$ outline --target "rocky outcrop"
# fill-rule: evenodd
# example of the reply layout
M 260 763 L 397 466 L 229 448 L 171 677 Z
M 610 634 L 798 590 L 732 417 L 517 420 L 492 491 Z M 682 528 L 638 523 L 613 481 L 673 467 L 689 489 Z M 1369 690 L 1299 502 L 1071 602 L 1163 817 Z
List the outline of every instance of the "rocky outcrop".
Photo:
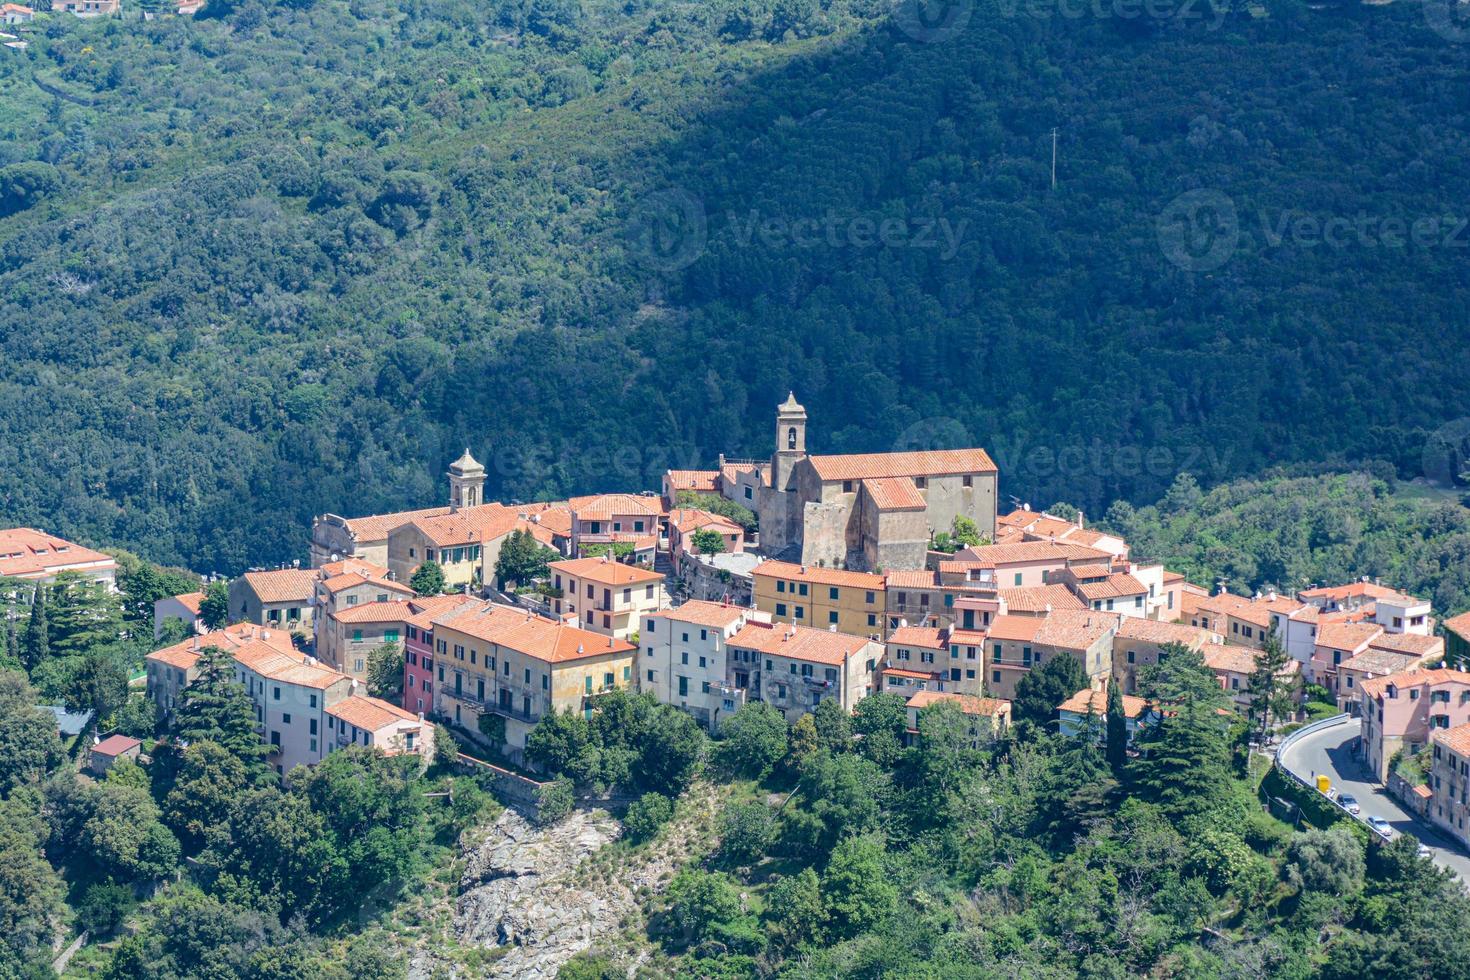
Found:
M 620 835 L 619 823 L 602 810 L 577 811 L 556 826 L 537 828 L 509 809 L 498 818 L 483 841 L 469 855 L 455 912 L 455 932 L 462 943 L 511 947 L 510 952 L 495 964 L 492 975 L 531 978 L 554 977 L 561 964 L 588 946 L 601 931 L 617 925 L 620 910 L 610 909 L 610 897 L 578 884 L 574 871 L 602 846 Z

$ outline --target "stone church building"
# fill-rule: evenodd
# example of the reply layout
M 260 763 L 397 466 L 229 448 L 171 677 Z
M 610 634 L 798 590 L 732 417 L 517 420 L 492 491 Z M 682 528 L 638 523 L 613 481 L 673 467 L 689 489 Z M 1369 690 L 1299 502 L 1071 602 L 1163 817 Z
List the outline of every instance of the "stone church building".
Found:
M 868 571 L 923 568 L 932 532 L 948 531 L 957 515 L 972 519 L 982 534 L 994 539 L 997 510 L 997 468 L 986 452 L 980 448 L 848 455 L 809 455 L 806 450 L 807 413 L 791 393 L 777 411 L 775 450 L 768 465 L 758 466 L 759 493 L 756 500 L 763 551 L 805 564 Z

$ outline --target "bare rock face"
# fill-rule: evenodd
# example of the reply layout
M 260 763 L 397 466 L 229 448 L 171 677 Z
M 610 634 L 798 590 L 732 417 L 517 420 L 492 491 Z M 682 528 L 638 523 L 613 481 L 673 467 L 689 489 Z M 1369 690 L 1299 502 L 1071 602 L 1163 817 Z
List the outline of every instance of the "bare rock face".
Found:
M 494 822 L 485 838 L 469 852 L 455 914 L 455 930 L 461 942 L 492 946 L 510 946 L 510 952 L 495 963 L 490 975 L 537 980 L 554 977 L 562 964 L 589 946 L 598 935 L 617 926 L 625 896 L 600 893 L 575 882 L 575 870 L 594 853 L 621 833 L 620 824 L 603 810 L 579 810 L 554 827 L 536 828 L 512 810 L 507 810 Z

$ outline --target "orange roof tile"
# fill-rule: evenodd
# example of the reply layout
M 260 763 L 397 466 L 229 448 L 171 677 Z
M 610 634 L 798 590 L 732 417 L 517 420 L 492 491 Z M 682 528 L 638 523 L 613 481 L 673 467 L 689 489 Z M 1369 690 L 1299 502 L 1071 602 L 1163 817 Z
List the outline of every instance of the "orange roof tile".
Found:
M 461 593 L 417 598 L 408 602 L 413 613 L 405 623 L 424 630 L 431 630 L 436 616 L 461 606 L 479 602 L 475 598 Z
M 906 706 L 921 710 L 936 703 L 945 702 L 955 704 L 964 714 L 993 716 L 1006 710 L 1009 706 L 1010 702 L 1003 699 L 987 698 L 956 693 L 924 690 L 915 693 L 906 701 Z
M 437 547 L 465 546 L 493 541 L 511 533 L 521 521 L 520 512 L 516 509 L 495 503 L 463 509 L 442 515 L 418 518 L 411 523 L 422 534 Z
M 95 754 L 106 756 L 115 757 L 142 745 L 141 740 L 119 734 L 113 734 L 94 745 L 91 750 Z
M 1137 617 L 1124 617 L 1118 625 L 1117 639 L 1154 643 L 1181 643 L 1192 648 L 1198 649 L 1217 643 L 1209 630 L 1184 624 L 1149 620 Z
M 952 475 L 996 472 L 995 464 L 983 449 L 968 449 L 844 455 L 809 456 L 808 459 L 822 481 L 859 480 L 874 478 Z
M 391 532 L 418 519 L 438 516 L 450 513 L 450 508 L 446 506 L 436 507 L 349 519 L 343 520 L 347 528 L 363 545 L 387 540 Z
M 663 576 L 652 570 L 598 557 L 562 560 L 550 563 L 548 567 L 554 572 L 559 572 L 582 580 L 610 586 L 621 586 L 650 583 L 663 580 Z
M 1044 619 L 1034 616 L 1002 615 L 994 618 L 987 631 L 988 638 L 993 640 L 1027 642 L 1031 642 L 1041 629 Z
M 691 600 L 678 607 L 651 614 L 647 618 L 663 618 L 671 621 L 715 628 L 728 628 L 753 611 L 748 608 L 717 602 L 698 600 Z
M 182 605 L 188 610 L 195 615 L 199 614 L 204 596 L 204 592 L 192 592 L 178 595 L 171 597 Z
M 1105 714 L 1107 709 L 1107 684 L 1105 680 L 1099 687 L 1085 689 L 1077 692 L 1057 707 L 1057 711 L 1083 715 L 1087 714 L 1090 707 L 1094 714 L 1101 716 Z M 1148 710 L 1148 703 L 1146 699 L 1124 694 L 1122 700 L 1125 716 L 1129 718 L 1138 718 Z
M 753 650 L 763 654 L 840 666 L 851 656 L 862 651 L 870 641 L 864 637 L 797 626 L 750 622 L 727 641 L 727 646 Z
M 626 641 L 570 626 L 563 621 L 544 618 L 513 607 L 483 603 L 463 606 L 442 614 L 434 619 L 435 629 L 449 628 L 498 645 L 548 663 L 558 663 L 613 654 L 632 653 L 636 648 Z
M 570 510 L 577 520 L 599 519 L 620 516 L 655 516 L 664 513 L 660 497 L 625 493 L 591 495 L 571 498 L 568 503 Z
M 414 595 L 413 589 L 405 585 L 386 578 L 366 575 L 359 572 L 353 571 L 335 575 L 322 579 L 320 584 L 326 592 L 333 594 L 348 588 L 363 585 L 373 585 L 401 595 Z
M 1470 612 L 1466 612 L 1444 620 L 1443 625 L 1445 629 L 1455 633 L 1463 638 L 1470 639 Z
M 326 712 L 342 721 L 368 732 L 377 732 L 387 727 L 406 721 L 418 722 L 418 716 L 381 699 L 357 695 L 352 695 L 326 708 Z
M 1104 559 L 1110 560 L 1112 556 L 1107 552 L 1079 545 L 1038 541 L 1025 541 L 1009 544 L 984 545 L 964 549 L 956 554 L 954 560 L 958 562 L 977 562 L 983 567 L 1023 562 L 1089 560 Z
M 1430 737 L 1432 741 L 1449 749 L 1461 756 L 1470 756 L 1470 724 L 1464 724 L 1450 728 L 1433 730 Z
M 1384 676 L 1409 671 L 1418 665 L 1421 658 L 1410 654 L 1370 648 L 1343 661 L 1337 669 L 1347 671 L 1358 671 Z
M 944 649 L 945 644 L 944 635 L 940 629 L 936 628 L 913 626 L 902 626 L 889 631 L 886 642 L 890 645 L 905 646 L 936 650 Z
M 386 579 L 391 571 L 386 567 L 357 558 L 349 558 L 327 563 L 318 567 L 317 572 L 319 578 L 326 579 L 349 573 L 360 573 L 369 577 Z
M 1356 651 L 1366 646 L 1384 632 L 1381 626 L 1371 623 L 1345 622 L 1327 622 L 1319 627 L 1316 642 L 1316 646 L 1348 651 Z
M 383 602 L 370 602 L 357 605 L 344 607 L 330 614 L 330 618 L 342 623 L 351 624 L 405 622 L 414 615 L 410 602 L 405 600 Z
M 1393 596 L 1397 594 L 1394 589 L 1369 582 L 1360 581 L 1338 586 L 1322 587 L 1305 590 L 1298 594 L 1301 599 L 1306 600 L 1319 598 L 1329 600 L 1341 600 L 1346 598 L 1361 597 L 1375 598 Z
M 1131 575 L 1116 573 L 1098 581 L 1078 583 L 1077 590 L 1085 599 L 1094 600 L 1123 597 L 1133 597 L 1146 594 L 1148 588 Z
M 670 487 L 675 491 L 718 492 L 721 473 L 717 470 L 668 470 L 667 476 Z
M 940 587 L 937 571 L 927 569 L 916 570 L 897 570 L 885 572 L 884 581 L 889 589 L 901 588 L 906 589 L 936 589 Z
M 46 577 L 59 571 L 78 566 L 115 567 L 115 560 L 107 555 L 31 528 L 14 528 L 0 531 L 0 576 L 15 577 Z
M 1371 697 L 1379 697 L 1390 684 L 1400 687 L 1412 687 L 1435 686 L 1442 684 L 1453 684 L 1470 686 L 1470 672 L 1441 668 L 1409 671 L 1370 679 L 1362 682 L 1360 689 L 1363 693 Z
M 727 518 L 704 510 L 692 508 L 677 508 L 669 512 L 669 524 L 683 533 L 688 533 L 705 528 L 713 528 L 724 534 L 736 534 L 743 533 L 743 528 Z
M 315 574 L 311 569 L 279 569 L 270 571 L 246 572 L 242 577 L 261 603 L 269 604 L 287 602 L 299 602 L 305 605 L 314 594 Z
M 905 477 L 868 478 L 862 481 L 863 488 L 880 511 L 915 510 L 925 510 L 928 503 L 911 478 Z
M 766 560 L 752 570 L 752 575 L 816 583 L 821 585 L 844 586 L 882 592 L 885 588 L 884 577 L 876 574 L 827 568 L 813 565 L 806 566 L 780 561 Z
M 1442 637 L 1429 635 L 1397 634 L 1385 632 L 1370 641 L 1369 648 L 1388 651 L 1420 657 L 1442 655 L 1444 651 L 1444 641 Z
M 248 642 L 258 641 L 274 648 L 281 653 L 300 656 L 296 651 L 289 634 L 283 631 L 248 623 L 237 623 L 220 630 L 193 637 L 149 654 L 146 659 L 162 663 L 183 670 L 191 669 L 197 664 L 200 650 L 213 646 L 227 652 L 238 648 Z

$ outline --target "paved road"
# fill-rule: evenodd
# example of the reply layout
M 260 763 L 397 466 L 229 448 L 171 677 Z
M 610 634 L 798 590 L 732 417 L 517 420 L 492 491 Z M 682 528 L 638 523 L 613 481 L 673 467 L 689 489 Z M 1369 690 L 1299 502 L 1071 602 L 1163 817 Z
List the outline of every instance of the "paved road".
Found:
M 1470 882 L 1470 857 L 1449 839 L 1404 809 L 1375 783 L 1368 781 L 1367 771 L 1352 751 L 1352 743 L 1360 733 L 1361 720 L 1353 720 L 1304 736 L 1289 746 L 1280 762 L 1291 771 L 1313 783 L 1317 774 L 1327 774 L 1338 793 L 1348 793 L 1356 797 L 1362 808 L 1361 819 L 1371 816 L 1379 816 L 1388 820 L 1395 833 L 1408 833 L 1417 837 L 1431 849 L 1435 863 L 1455 871 L 1465 882 Z

